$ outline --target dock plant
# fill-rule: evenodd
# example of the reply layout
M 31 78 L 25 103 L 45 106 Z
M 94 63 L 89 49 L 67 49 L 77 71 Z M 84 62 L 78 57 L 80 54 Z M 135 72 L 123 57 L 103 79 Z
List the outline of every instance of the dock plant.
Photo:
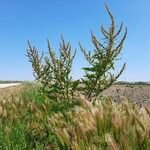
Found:
M 93 32 L 91 32 L 91 37 L 92 43 L 94 47 L 92 51 L 87 52 L 80 43 L 79 46 L 85 57 L 90 66 L 86 67 L 83 67 L 84 73 L 85 71 L 84 77 L 78 80 L 73 80 L 71 76 L 72 67 L 73 61 L 75 57 L 76 52 L 72 52 L 71 44 L 64 41 L 62 36 L 59 49 L 59 57 L 57 57 L 48 40 L 48 55 L 44 56 L 39 56 L 37 49 L 28 42 L 27 56 L 32 65 L 34 72 L 35 79 L 42 84 L 42 90 L 47 93 L 50 98 L 57 100 L 63 99 L 68 100 L 73 98 L 77 91 L 80 91 L 80 94 L 83 94 L 89 101 L 96 99 L 103 91 L 111 86 L 118 78 L 122 73 L 125 68 L 125 64 L 124 63 L 118 74 L 115 75 L 113 72 L 115 69 L 115 63 L 123 47 L 123 45 L 127 35 L 127 27 L 123 36 L 119 41 L 120 35 L 122 31 L 123 26 L 122 22 L 118 30 L 116 29 L 115 20 L 112 14 L 106 5 L 106 9 L 111 21 L 110 26 L 108 30 L 103 26 L 101 26 L 102 39 L 101 41 L 95 36 Z
M 72 52 L 72 47 L 70 43 L 64 41 L 63 37 L 61 37 L 61 41 L 59 45 L 59 55 L 57 58 L 56 54 L 52 48 L 50 44 L 49 40 L 47 40 L 48 48 L 48 55 L 44 56 L 39 56 L 38 52 L 36 48 L 31 46 L 30 42 L 28 42 L 27 57 L 28 55 L 29 60 L 32 64 L 32 65 L 34 72 L 35 79 L 41 83 L 42 85 L 42 91 L 47 94 L 50 99 L 58 101 L 63 100 L 68 100 L 74 98 L 74 95 L 77 89 L 78 83 L 79 85 L 79 80 L 74 81 L 72 78 L 71 73 L 72 69 L 72 65 L 76 52 L 77 51 Z
M 111 21 L 111 22 L 110 26 L 108 30 L 103 26 L 102 25 L 100 29 L 102 36 L 101 40 L 100 41 L 92 31 L 91 34 L 91 39 L 93 46 L 93 51 L 88 51 L 80 44 L 82 43 L 79 44 L 82 51 L 89 65 L 89 66 L 83 68 L 84 72 L 85 72 L 84 76 L 85 77 L 81 79 L 84 86 L 82 88 L 83 93 L 86 97 L 87 99 L 91 100 L 97 98 L 99 95 L 101 93 L 106 89 L 108 88 L 117 80 L 124 70 L 126 65 L 125 62 L 119 72 L 116 75 L 113 73 L 115 69 L 115 62 L 116 62 L 121 51 L 123 47 L 123 45 L 127 35 L 127 28 L 126 28 L 122 38 L 119 41 L 119 38 L 123 28 L 123 24 L 122 22 L 118 30 L 116 28 L 115 20 L 111 12 L 107 6 L 106 5 L 106 9 Z

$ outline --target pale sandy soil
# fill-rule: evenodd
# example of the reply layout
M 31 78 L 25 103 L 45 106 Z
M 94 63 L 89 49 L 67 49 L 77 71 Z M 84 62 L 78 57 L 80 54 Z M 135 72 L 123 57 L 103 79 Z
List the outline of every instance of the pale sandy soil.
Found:
M 21 84 L 19 83 L 10 83 L 8 84 L 0 84 L 0 88 L 4 88 L 16 86 Z

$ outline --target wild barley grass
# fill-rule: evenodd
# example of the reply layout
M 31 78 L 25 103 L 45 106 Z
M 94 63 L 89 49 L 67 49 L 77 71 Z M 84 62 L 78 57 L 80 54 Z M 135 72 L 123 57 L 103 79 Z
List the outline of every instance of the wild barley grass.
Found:
M 118 104 L 108 99 L 101 101 L 97 101 L 94 105 L 88 101 L 82 96 L 79 96 L 77 99 L 78 103 L 69 108 L 67 108 L 65 112 L 65 106 L 57 111 L 55 111 L 50 107 L 54 105 L 50 100 L 46 102 L 46 96 L 44 102 L 39 103 L 36 99 L 38 94 L 38 88 L 33 90 L 33 86 L 25 86 L 24 91 L 13 97 L 12 101 L 5 101 L 5 103 L 0 102 L 0 149 L 12 149 L 16 150 L 23 149 L 66 149 L 70 150 L 71 149 L 76 150 L 81 149 L 85 150 L 102 149 L 146 149 L 148 150 L 150 146 L 150 106 L 148 105 L 144 106 L 141 108 L 136 105 L 131 104 L 125 99 L 123 103 Z M 31 92 L 27 97 L 21 96 L 21 94 L 26 95 L 29 91 Z M 28 99 L 35 99 L 32 101 Z
M 108 149 L 106 148 L 113 149 L 149 149 L 150 143 L 150 134 L 149 130 L 150 116 L 144 112 L 142 111 L 146 109 L 145 108 L 139 109 L 139 113 L 137 113 L 136 109 L 126 102 L 124 104 L 120 104 L 119 106 L 112 103 L 104 102 L 105 103 L 101 103 L 101 106 L 95 107 L 92 106 L 89 110 L 81 108 L 79 109 L 78 107 L 78 112 L 76 112 L 75 118 L 76 122 L 75 120 L 76 125 L 71 128 L 62 128 L 60 133 L 60 129 L 56 132 L 59 139 L 59 141 L 63 148 L 68 147 L 72 147 L 72 149 L 76 149 L 75 146 L 85 149 L 91 149 L 94 147 L 102 149 Z

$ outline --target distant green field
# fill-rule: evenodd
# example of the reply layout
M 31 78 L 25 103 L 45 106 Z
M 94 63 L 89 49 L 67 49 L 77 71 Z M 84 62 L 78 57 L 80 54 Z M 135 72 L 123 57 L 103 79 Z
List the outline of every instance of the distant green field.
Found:
M 24 81 L 12 80 L 5 80 L 7 81 L 4 80 L 0 80 L 0 84 L 11 83 L 23 83 L 28 81 Z
M 119 81 L 114 84 L 119 85 L 150 85 L 150 82 L 141 82 L 143 81 L 135 82 L 129 82 L 123 81 Z

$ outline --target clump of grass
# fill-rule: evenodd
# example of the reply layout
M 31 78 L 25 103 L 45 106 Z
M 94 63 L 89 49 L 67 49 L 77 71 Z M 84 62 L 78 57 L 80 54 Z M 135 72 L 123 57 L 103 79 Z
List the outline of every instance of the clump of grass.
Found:
M 150 145 L 149 124 L 150 120 L 150 116 L 146 112 L 144 106 L 142 109 L 138 108 L 133 107 L 132 104 L 125 102 L 123 104 L 117 105 L 113 102 L 109 101 L 105 101 L 96 106 L 92 106 L 88 109 L 82 108 L 81 106 L 77 108 L 74 119 L 75 119 L 75 123 L 73 127 L 65 127 L 55 131 L 58 138 L 60 144 L 63 148 L 74 149 L 80 148 L 81 149 L 108 149 L 106 148 L 113 149 L 148 149 Z M 139 110 L 137 114 L 137 109 Z M 150 109 L 149 106 L 148 110 Z M 144 114 L 143 112 L 144 109 Z
M 0 149 L 42 149 L 46 148 L 57 149 L 101 149 L 146 149 L 148 150 L 150 145 L 150 131 L 149 127 L 150 117 L 150 106 L 144 106 L 141 108 L 136 105 L 131 104 L 126 100 L 122 103 L 119 104 L 111 101 L 110 99 L 105 99 L 102 101 L 97 101 L 94 105 L 82 96 L 80 96 L 75 100 L 79 103 L 73 107 L 69 107 L 65 112 L 65 107 L 58 111 L 54 111 L 50 106 L 55 104 L 45 102 L 41 103 L 37 101 L 29 101 L 25 100 L 25 97 L 21 97 L 20 94 L 9 101 L 4 103 L 0 103 L 0 129 L 1 127 L 0 136 Z M 33 97 L 35 91 L 30 90 L 30 94 L 33 99 L 37 96 Z M 28 90 L 33 89 L 31 85 Z M 24 92 L 27 93 L 26 89 Z

